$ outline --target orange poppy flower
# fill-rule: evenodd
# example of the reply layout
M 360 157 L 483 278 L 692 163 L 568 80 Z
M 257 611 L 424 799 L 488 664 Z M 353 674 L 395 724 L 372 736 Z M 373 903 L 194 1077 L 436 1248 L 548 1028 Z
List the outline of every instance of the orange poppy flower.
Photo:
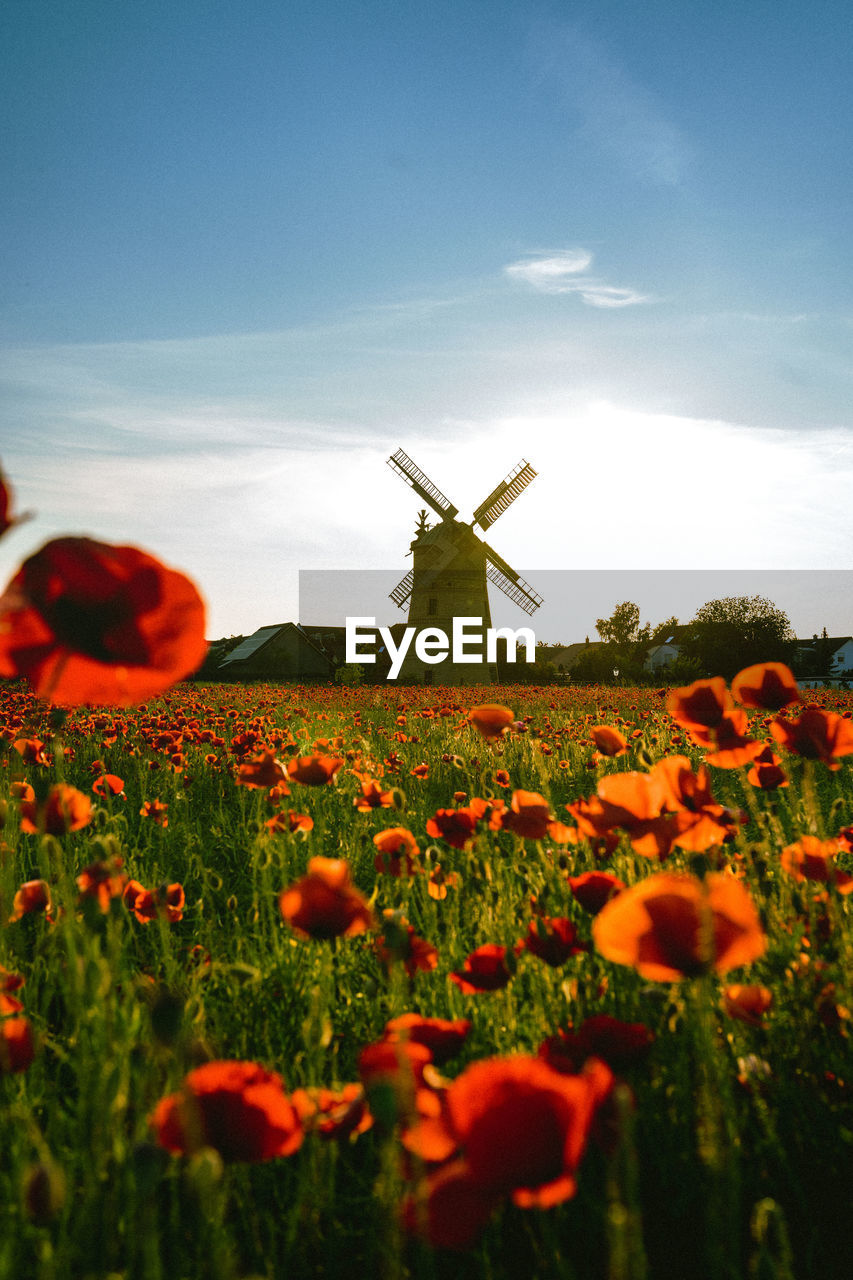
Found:
M 124 861 L 119 855 L 111 859 L 96 861 L 85 868 L 78 876 L 76 881 L 81 898 L 93 898 L 97 903 L 101 911 L 105 913 L 109 910 L 111 899 L 123 895 L 128 878 L 121 870 Z
M 374 927 L 373 914 L 367 902 L 351 882 L 349 866 L 345 861 L 316 856 L 309 861 L 306 876 L 280 894 L 279 903 L 282 916 L 290 927 L 303 936 L 325 941 L 340 936 L 353 936 Z
M 448 975 L 464 994 L 478 994 L 482 992 L 497 990 L 506 986 L 511 979 L 512 973 L 507 964 L 509 953 L 505 946 L 494 944 L 485 944 L 474 951 L 466 958 L 460 971 L 452 972 Z
M 299 832 L 310 832 L 314 826 L 314 819 L 309 815 L 299 813 L 290 809 L 287 813 L 281 812 L 275 814 L 264 822 L 265 828 L 273 834 L 288 832 L 292 834 Z
M 105 773 L 96 779 L 92 786 L 92 791 L 96 794 L 102 797 L 107 795 L 114 796 L 124 796 L 124 781 L 116 775 Z
M 853 752 L 853 722 L 837 714 L 814 707 L 807 707 L 798 720 L 790 721 L 780 717 L 774 720 L 770 727 L 773 737 L 786 749 L 807 758 L 821 760 L 831 771 L 840 768 L 836 758 Z
M 470 1031 L 472 1023 L 467 1019 L 450 1020 L 424 1016 L 414 1013 L 406 1013 L 391 1020 L 385 1025 L 384 1038 L 393 1042 L 402 1039 L 425 1045 L 429 1050 L 436 1065 L 443 1065 L 460 1051 Z
M 129 705 L 162 692 L 199 667 L 206 653 L 204 605 L 192 581 L 133 546 L 116 546 L 81 537 L 64 537 L 49 542 L 25 562 L 0 599 L 0 676 L 26 676 L 37 694 L 61 705 L 92 704 Z
M 398 877 L 404 874 L 410 876 L 414 873 L 420 850 L 414 835 L 405 827 L 393 827 L 378 833 L 372 840 L 378 852 L 374 860 L 375 869 L 379 872 Z
M 716 727 L 726 714 L 734 709 L 734 702 L 722 677 L 715 677 L 711 679 L 700 679 L 688 686 L 672 690 L 666 700 L 667 711 L 677 723 L 688 729 Z
M 123 893 L 124 900 L 136 917 L 142 923 L 149 923 L 161 916 L 171 924 L 182 920 L 185 903 L 185 894 L 180 882 L 161 886 L 152 890 L 147 890 L 135 881 L 129 881 Z
M 469 721 L 486 740 L 493 740 L 501 737 L 514 722 L 515 718 L 513 711 L 507 707 L 497 704 L 486 704 L 471 709 L 468 716 Z
M 840 849 L 837 838 L 822 840 L 814 836 L 806 835 L 796 842 L 784 848 L 780 859 L 782 867 L 790 874 L 800 881 L 807 880 L 822 882 L 834 881 L 838 873 L 833 863 Z
M 168 815 L 167 817 L 168 804 L 156 800 L 145 801 L 140 811 L 140 816 L 150 818 L 154 823 L 162 828 L 168 827 Z
M 731 682 L 731 691 L 736 700 L 745 706 L 774 711 L 779 711 L 788 705 L 802 701 L 796 680 L 788 666 L 778 662 L 766 662 L 748 667 L 737 674 Z
M 575 877 L 569 877 L 568 882 L 573 895 L 583 909 L 593 915 L 597 914 L 611 898 L 625 888 L 624 883 L 610 872 L 590 871 Z
M 403 1203 L 402 1218 L 406 1232 L 423 1236 L 433 1248 L 451 1250 L 466 1250 L 475 1243 L 503 1198 L 500 1193 L 480 1183 L 473 1175 L 466 1161 L 458 1159 L 441 1167 L 422 1184 L 416 1193 L 408 1196 Z
M 497 785 L 503 788 L 508 788 L 510 785 L 510 775 L 508 771 L 504 769 L 497 769 L 494 774 L 494 780 Z
M 272 751 L 266 750 L 259 755 L 240 765 L 237 772 L 236 784 L 251 788 L 267 788 L 280 787 L 285 781 L 285 771 Z M 285 793 L 290 794 L 286 788 Z
M 52 904 L 49 884 L 41 878 L 23 883 L 16 892 L 13 899 L 13 909 L 9 923 L 19 920 L 25 915 L 43 912 L 49 920 Z
M 303 1143 L 303 1130 L 297 1110 L 285 1094 L 281 1077 L 252 1062 L 214 1060 L 188 1073 L 180 1090 L 159 1101 L 150 1119 L 159 1144 L 175 1154 L 192 1154 L 205 1146 L 213 1147 L 225 1161 L 257 1162 L 290 1155 Z
M 755 758 L 753 765 L 746 777 L 752 786 L 765 790 L 770 790 L 789 785 L 788 777 L 781 766 L 781 758 L 774 753 L 771 747 L 767 746 Z
M 30 784 L 23 781 L 12 781 L 9 785 L 10 797 L 18 801 L 26 801 L 30 802 L 35 800 L 35 793 L 34 789 Z
M 516 789 L 512 796 L 510 807 L 502 812 L 500 819 L 502 828 L 510 830 L 519 837 L 529 839 L 542 840 L 548 832 L 552 820 L 550 816 L 549 805 L 541 794 Z
M 449 889 L 457 887 L 459 882 L 459 875 L 454 872 L 444 873 L 440 864 L 436 864 L 428 877 L 427 887 L 428 895 L 438 902 L 446 899 Z
M 83 828 L 92 820 L 92 806 L 88 796 L 68 785 L 60 783 L 51 787 L 46 798 L 41 801 L 23 801 L 20 806 L 21 820 L 20 827 L 23 832 L 31 834 L 46 833 L 57 837 Z
M 659 873 L 621 892 L 605 906 L 593 922 L 593 937 L 598 951 L 609 960 L 636 968 L 642 976 L 654 981 L 676 981 L 712 970 L 722 973 L 752 962 L 765 952 L 766 941 L 755 906 L 743 885 L 731 876 L 712 874 L 702 881 L 688 874 Z
M 339 1091 L 323 1088 L 297 1089 L 291 1094 L 290 1099 L 299 1116 L 304 1129 L 319 1133 L 323 1138 L 347 1138 L 367 1131 L 373 1126 L 373 1118 L 367 1106 L 364 1088 L 360 1083 L 351 1083 L 343 1086 Z
M 355 808 L 360 812 L 368 812 L 375 808 L 391 808 L 394 803 L 394 790 L 383 790 L 374 779 L 368 778 L 361 782 L 361 794 L 355 797 L 353 803 Z
M 13 741 L 13 748 L 21 757 L 25 763 L 46 766 L 50 763 L 44 751 L 45 744 L 39 738 L 26 739 L 20 738 Z
M 31 1064 L 35 1055 L 35 1047 L 31 1024 L 27 1018 L 22 1016 L 13 1016 L 0 1021 L 0 1075 L 18 1073 L 27 1069 Z
M 287 768 L 287 774 L 290 780 L 304 785 L 317 786 L 327 785 L 332 783 L 344 762 L 342 758 L 320 754 L 296 757 L 289 762 Z
M 427 833 L 434 838 L 441 838 L 455 848 L 464 849 L 474 837 L 478 818 L 470 808 L 453 809 L 439 809 L 426 823 Z
M 613 757 L 626 753 L 628 748 L 628 742 L 624 735 L 617 730 L 609 726 L 595 726 L 590 731 L 596 748 L 601 755 L 608 757 Z
M 762 1025 L 764 1015 L 770 1007 L 773 999 L 772 992 L 764 986 L 734 984 L 726 987 L 723 993 L 723 1009 L 728 1016 L 755 1026 Z
M 569 919 L 536 915 L 529 925 L 527 935 L 517 945 L 517 950 L 526 950 L 550 966 L 557 967 L 562 965 L 572 956 L 589 950 L 588 944 L 580 941 L 576 927 Z
M 383 913 L 383 934 L 377 937 L 374 944 L 376 952 L 386 971 L 390 971 L 394 963 L 402 963 L 409 978 L 413 979 L 419 971 L 430 972 L 438 966 L 438 952 L 435 946 L 419 936 L 402 913 L 387 908 Z

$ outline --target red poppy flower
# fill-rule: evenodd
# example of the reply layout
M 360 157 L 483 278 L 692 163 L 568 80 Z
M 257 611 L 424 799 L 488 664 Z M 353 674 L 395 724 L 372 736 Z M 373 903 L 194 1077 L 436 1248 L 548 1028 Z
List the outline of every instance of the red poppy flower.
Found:
M 361 782 L 361 794 L 354 798 L 354 807 L 360 812 L 368 812 L 375 808 L 391 808 L 394 803 L 394 790 L 383 790 L 375 780 L 370 777 Z
M 647 1056 L 655 1037 L 652 1031 L 641 1023 L 628 1023 L 606 1014 L 589 1017 L 577 1030 L 567 1028 L 546 1039 L 539 1047 L 539 1056 L 557 1071 L 572 1073 L 578 1071 L 590 1057 L 600 1058 L 614 1071 L 621 1072 Z
M 392 1041 L 403 1039 L 424 1045 L 429 1050 L 436 1065 L 442 1065 L 459 1052 L 471 1029 L 472 1023 L 466 1019 L 450 1020 L 424 1016 L 414 1013 L 407 1013 L 390 1020 L 385 1026 L 384 1039 Z
M 508 771 L 504 769 L 497 769 L 494 774 L 494 780 L 497 785 L 503 788 L 508 788 L 510 785 L 510 775 Z
M 168 804 L 156 800 L 145 801 L 140 811 L 140 816 L 150 818 L 154 823 L 162 828 L 168 827 L 168 815 L 167 817 Z
M 659 873 L 621 892 L 603 908 L 593 923 L 593 936 L 598 951 L 609 960 L 636 968 L 641 975 L 653 981 L 676 981 L 712 970 L 722 973 L 755 960 L 766 950 L 766 939 L 755 907 L 744 885 L 729 875 L 711 874 L 703 881 L 686 874 Z
M 374 923 L 372 911 L 366 901 L 351 882 L 349 866 L 345 861 L 320 857 L 310 859 L 306 876 L 280 894 L 279 905 L 284 920 L 298 933 L 321 941 L 340 936 L 352 936 L 372 928 Z
M 491 740 L 501 737 L 514 722 L 515 718 L 514 713 L 507 707 L 497 704 L 486 704 L 471 709 L 468 716 L 469 721 L 485 739 Z
M 590 731 L 596 747 L 602 756 L 612 757 L 624 754 L 628 748 L 628 742 L 624 735 L 617 730 L 609 726 L 595 726 Z
M 23 883 L 15 894 L 13 900 L 13 910 L 10 919 L 10 923 L 17 921 L 25 915 L 44 912 L 49 920 L 52 906 L 50 887 L 44 879 L 36 879 Z
M 124 796 L 124 781 L 116 775 L 105 773 L 98 778 L 92 785 L 92 791 L 96 794 L 102 797 L 107 795 L 114 796 Z
M 754 1026 L 762 1025 L 764 1015 L 770 1007 L 773 999 L 772 992 L 764 986 L 734 984 L 726 987 L 723 994 L 723 1008 L 728 1016 Z
M 364 1088 L 360 1083 L 350 1083 L 337 1090 L 323 1088 L 297 1089 L 291 1094 L 290 1099 L 299 1116 L 304 1129 L 319 1133 L 323 1138 L 346 1138 L 365 1132 L 373 1126 L 373 1118 L 367 1106 Z
M 492 991 L 505 987 L 513 976 L 507 965 L 508 949 L 504 946 L 493 944 L 486 944 L 478 948 L 467 957 L 460 971 L 450 973 L 449 978 L 457 985 L 464 994 L 476 994 L 486 991 Z
M 319 754 L 313 755 L 296 757 L 289 762 L 287 768 L 287 774 L 290 780 L 304 785 L 321 786 L 332 783 L 344 762 L 342 758 Z
M 593 915 L 597 914 L 612 897 L 625 888 L 624 883 L 613 874 L 591 870 L 576 877 L 569 877 L 568 882 L 573 895 L 585 911 Z
M 112 898 L 123 896 L 128 877 L 120 871 L 124 861 L 119 855 L 111 859 L 96 861 L 85 868 L 78 876 L 76 881 L 81 897 L 94 899 L 103 913 L 108 912 Z
M 14 750 L 19 754 L 25 763 L 46 766 L 50 763 L 44 751 L 45 744 L 38 738 L 27 739 L 20 738 L 13 741 L 12 745 Z
M 688 686 L 672 690 L 667 698 L 666 705 L 668 712 L 677 723 L 686 728 L 711 728 L 719 725 L 726 714 L 734 709 L 734 703 L 722 676 L 699 680 Z
M 510 830 L 521 838 L 541 840 L 547 835 L 551 820 L 548 802 L 540 794 L 517 789 L 513 793 L 509 809 L 504 810 L 500 818 L 502 828 Z
M 128 705 L 159 693 L 199 667 L 206 653 L 204 605 L 193 583 L 135 547 L 114 546 L 87 538 L 67 537 L 49 542 L 25 562 L 0 599 L 0 675 L 27 677 L 38 695 L 65 706 L 92 703 Z
M 293 810 L 277 813 L 265 821 L 265 828 L 273 834 L 285 832 L 293 834 L 301 831 L 306 833 L 314 828 L 314 819 L 309 815 L 299 813 Z
M 185 894 L 182 886 L 179 882 L 161 886 L 152 890 L 146 890 L 141 885 L 130 901 L 128 892 L 132 885 L 137 886 L 138 882 L 132 881 L 125 887 L 124 900 L 141 923 L 149 923 L 162 916 L 171 924 L 182 920 L 185 903 Z
M 537 914 L 529 924 L 527 936 L 518 943 L 518 949 L 525 949 L 553 968 L 564 964 L 572 956 L 589 950 L 588 944 L 581 941 L 573 923 L 568 918 L 554 918 Z
M 770 726 L 773 737 L 786 749 L 807 758 L 820 760 L 832 770 L 840 768 L 836 758 L 853 752 L 853 722 L 837 714 L 814 707 L 807 707 L 798 720 L 790 721 L 779 717 Z
M 46 798 L 41 801 L 23 801 L 20 806 L 21 820 L 20 827 L 23 832 L 31 834 L 45 833 L 58 836 L 84 828 L 92 819 L 92 806 L 88 796 L 68 785 L 60 783 L 51 787 Z
M 748 667 L 737 674 L 731 682 L 731 690 L 734 697 L 744 706 L 774 711 L 779 711 L 786 706 L 802 701 L 795 677 L 789 668 L 784 664 L 776 662 L 766 662 Z
M 455 848 L 464 849 L 473 838 L 478 819 L 469 807 L 458 809 L 439 809 L 426 823 L 427 833 L 434 838 L 441 838 Z
M 281 1077 L 252 1062 L 214 1061 L 202 1066 L 187 1074 L 181 1090 L 159 1101 L 151 1119 L 158 1143 L 175 1154 L 192 1154 L 205 1146 L 213 1147 L 225 1161 L 257 1162 L 291 1155 L 303 1142 L 303 1130 L 297 1111 L 285 1094 Z
M 814 836 L 807 835 L 783 849 L 780 860 L 782 867 L 799 881 L 807 880 L 828 883 L 835 883 L 845 892 L 850 876 L 834 867 L 834 861 L 840 849 L 839 841 L 834 838 L 822 840 Z
M 22 1016 L 14 1016 L 0 1021 L 0 1075 L 18 1073 L 27 1069 L 31 1064 L 35 1055 L 35 1046 L 31 1025 L 28 1019 Z
M 275 757 L 272 751 L 267 750 L 258 756 L 240 765 L 237 772 L 236 784 L 253 788 L 270 788 L 277 787 L 284 783 L 286 775 L 282 766 Z
M 420 850 L 414 835 L 405 827 L 392 827 L 375 835 L 373 841 L 377 851 L 374 862 L 377 872 L 397 877 L 402 875 L 411 876 L 415 871 Z
M 774 753 L 771 747 L 767 746 L 755 758 L 753 765 L 746 777 L 752 786 L 765 790 L 770 790 L 789 785 L 787 776 L 781 766 L 781 758 Z

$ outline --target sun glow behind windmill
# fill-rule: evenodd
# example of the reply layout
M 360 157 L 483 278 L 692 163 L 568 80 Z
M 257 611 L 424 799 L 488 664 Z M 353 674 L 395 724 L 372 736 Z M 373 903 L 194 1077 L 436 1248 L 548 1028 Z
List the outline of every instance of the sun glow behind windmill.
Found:
M 400 448 L 386 462 L 440 518 L 439 523 L 429 526 L 422 511 L 411 549 L 414 565 L 389 595 L 401 610 L 408 606 L 408 624 L 414 628 L 437 627 L 449 632 L 455 617 L 481 618 L 484 629 L 492 626 L 488 595 L 489 581 L 530 616 L 544 603 L 541 596 L 488 544 L 473 531 L 476 524 L 485 533 L 534 479 L 537 473 L 524 458 L 475 510 L 470 525 L 457 519 L 458 509 Z M 474 671 L 469 667 L 446 662 L 441 668 L 440 679 L 447 683 L 496 677 L 495 669 Z M 403 677 L 429 680 L 432 673 L 413 658 L 408 658 L 401 673 Z

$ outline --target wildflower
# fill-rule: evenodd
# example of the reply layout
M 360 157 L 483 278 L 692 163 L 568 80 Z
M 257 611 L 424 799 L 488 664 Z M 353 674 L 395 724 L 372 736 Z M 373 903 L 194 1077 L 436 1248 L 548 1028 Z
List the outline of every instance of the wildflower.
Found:
M 149 923 L 162 915 L 170 924 L 182 920 L 185 903 L 185 893 L 180 882 L 161 886 L 149 891 L 135 881 L 129 881 L 125 887 L 123 895 L 125 903 L 141 923 Z
M 771 747 L 767 746 L 755 757 L 752 767 L 748 772 L 747 778 L 751 785 L 763 790 L 770 790 L 789 785 L 788 778 L 781 765 L 781 758 L 773 752 Z
M 56 836 L 81 829 L 92 820 L 92 804 L 85 794 L 66 784 L 59 783 L 51 787 L 46 798 L 41 801 L 23 801 L 20 806 L 21 820 L 20 827 L 23 832 L 31 834 L 45 833 Z
M 540 794 L 517 789 L 512 796 L 510 807 L 501 814 L 501 826 L 522 838 L 542 840 L 548 832 L 552 820 L 550 815 L 548 802 Z
M 161 1100 L 150 1118 L 159 1144 L 175 1154 L 192 1154 L 205 1146 L 213 1147 L 225 1161 L 258 1162 L 290 1155 L 303 1143 L 303 1129 L 297 1110 L 285 1094 L 281 1077 L 252 1062 L 214 1061 L 193 1070 L 186 1077 L 180 1090 Z
M 13 900 L 13 910 L 9 922 L 14 923 L 25 915 L 36 913 L 44 913 L 46 918 L 50 919 L 52 906 L 50 887 L 44 879 L 35 879 L 22 884 L 15 894 Z
M 287 813 L 278 812 L 265 821 L 264 825 L 271 834 L 276 834 L 287 832 L 294 834 L 298 832 L 310 832 L 314 826 L 313 818 L 309 815 L 299 813 L 290 809 Z
M 304 785 L 321 786 L 332 783 L 344 762 L 342 758 L 319 754 L 313 755 L 296 757 L 290 761 L 287 767 L 287 774 L 290 780 Z
M 853 752 L 853 722 L 837 714 L 814 707 L 807 707 L 798 720 L 790 721 L 778 716 L 770 726 L 771 734 L 783 747 L 805 758 L 821 760 L 832 771 L 839 769 L 838 757 Z
M 512 973 L 507 964 L 509 951 L 505 946 L 494 944 L 485 944 L 474 951 L 465 960 L 460 971 L 449 973 L 450 980 L 454 982 L 464 994 L 476 994 L 486 991 L 492 991 L 505 987 L 511 979 Z
M 105 773 L 96 779 L 92 786 L 92 791 L 97 795 L 103 797 L 107 795 L 120 797 L 124 797 L 124 781 L 116 775 Z
M 435 946 L 419 936 L 402 913 L 387 908 L 383 913 L 383 934 L 377 937 L 374 944 L 376 952 L 385 969 L 390 971 L 394 962 L 402 963 L 409 978 L 413 980 L 418 971 L 428 972 L 437 968 L 438 952 Z
M 384 1039 L 392 1041 L 403 1039 L 424 1045 L 431 1052 L 433 1063 L 442 1065 L 458 1053 L 469 1033 L 472 1025 L 467 1019 L 449 1020 L 424 1016 L 414 1013 L 407 1013 L 390 1020 L 385 1026 Z
M 345 861 L 319 857 L 310 859 L 306 876 L 280 894 L 279 905 L 284 920 L 298 933 L 316 939 L 329 939 L 340 936 L 352 936 L 373 928 L 373 915 L 369 905 L 351 882 L 349 867 Z
M 88 866 L 78 875 L 76 882 L 81 898 L 93 898 L 102 912 L 108 912 L 112 898 L 123 896 L 128 877 L 120 871 L 124 860 L 119 856 L 110 859 L 96 861 Z
M 156 825 L 165 828 L 168 826 L 168 815 L 167 817 L 168 804 L 159 801 L 156 799 L 149 801 L 145 801 L 140 811 L 140 816 L 151 819 Z
M 585 911 L 593 915 L 597 914 L 611 898 L 625 888 L 624 883 L 614 875 L 606 872 L 590 871 L 575 877 L 569 877 L 568 882 L 573 895 Z
M 487 704 L 470 709 L 468 720 L 486 740 L 493 740 L 501 737 L 514 722 L 514 713 L 507 707 L 497 704 Z
M 206 652 L 204 604 L 191 581 L 135 547 L 114 546 L 87 538 L 65 537 L 51 541 L 25 561 L 0 600 L 0 675 L 28 677 L 37 695 L 63 705 L 98 703 L 127 705 L 160 693 L 199 666 Z
M 402 827 L 388 828 L 374 836 L 373 841 L 377 851 L 374 861 L 376 871 L 398 877 L 402 875 L 410 876 L 414 873 L 420 850 L 414 835 L 406 828 Z
M 27 1069 L 31 1064 L 35 1055 L 35 1047 L 31 1024 L 25 1016 L 14 1016 L 3 1019 L 0 1023 L 0 1075 L 18 1073 Z
M 603 756 L 612 757 L 624 754 L 628 748 L 627 739 L 617 730 L 609 726 L 595 726 L 590 731 L 596 748 Z
M 844 894 L 853 891 L 853 876 L 835 867 L 833 862 L 841 847 L 837 838 L 822 840 L 814 836 L 806 835 L 796 842 L 784 848 L 780 859 L 782 867 L 799 881 L 807 880 L 834 884 Z
M 767 662 L 748 667 L 737 674 L 731 682 L 731 691 L 738 702 L 745 706 L 774 711 L 779 711 L 786 706 L 802 701 L 795 677 L 789 668 L 784 664 L 776 662 Z
M 678 724 L 687 729 L 714 728 L 721 724 L 726 714 L 734 709 L 734 702 L 722 677 L 699 680 L 688 686 L 672 690 L 666 700 L 667 711 Z
M 383 790 L 374 779 L 368 778 L 361 782 L 361 794 L 355 797 L 353 803 L 355 808 L 360 812 L 368 812 L 375 808 L 389 808 L 393 806 L 395 797 L 393 790 Z
M 537 914 L 529 924 L 527 936 L 517 944 L 517 950 L 525 949 L 552 967 L 560 967 L 571 957 L 589 950 L 588 945 L 580 940 L 576 928 L 572 922 L 566 918 L 554 918 Z
M 454 848 L 463 849 L 470 844 L 474 836 L 478 818 L 472 809 L 470 807 L 455 809 L 440 809 L 426 822 L 426 830 L 431 837 L 443 839 Z
M 735 984 L 725 987 L 723 994 L 723 1009 L 728 1016 L 754 1026 L 761 1025 L 765 1014 L 771 1006 L 773 998 L 772 993 L 768 988 L 760 985 L 747 985 Z
M 43 741 L 37 738 L 27 739 L 21 738 L 13 741 L 12 745 L 14 750 L 19 754 L 25 763 L 43 766 L 47 766 L 49 761 L 45 754 L 45 745 Z
M 258 756 L 240 765 L 237 772 L 236 784 L 253 788 L 268 788 L 279 787 L 285 783 L 285 772 L 282 766 L 271 751 L 267 750 Z M 285 794 L 289 793 L 285 786 Z
M 642 1023 L 628 1023 L 606 1014 L 599 1014 L 586 1019 L 577 1030 L 570 1027 L 547 1038 L 539 1047 L 539 1056 L 557 1071 L 570 1073 L 578 1071 L 590 1057 L 601 1059 L 614 1071 L 621 1072 L 647 1056 L 655 1037 L 652 1031 Z
M 353 1137 L 370 1129 L 374 1121 L 367 1105 L 364 1087 L 358 1083 L 350 1083 L 337 1090 L 322 1088 L 298 1089 L 293 1091 L 290 1100 L 297 1112 L 304 1129 L 316 1132 L 326 1139 Z
M 634 967 L 643 976 L 654 981 L 676 981 L 712 970 L 722 973 L 760 958 L 767 946 L 755 906 L 743 885 L 731 876 L 712 874 L 702 881 L 688 874 L 658 873 L 621 892 L 604 907 L 593 922 L 593 937 L 598 951 L 610 961 Z

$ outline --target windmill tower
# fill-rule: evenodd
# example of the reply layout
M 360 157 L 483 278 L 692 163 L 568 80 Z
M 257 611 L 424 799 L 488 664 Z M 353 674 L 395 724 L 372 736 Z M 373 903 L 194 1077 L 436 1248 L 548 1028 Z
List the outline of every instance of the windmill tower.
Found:
M 423 510 L 410 549 L 413 566 L 389 596 L 403 610 L 408 603 L 408 625 L 420 630 L 435 626 L 451 636 L 454 616 L 482 618 L 483 629 L 492 626 L 487 586 L 490 581 L 531 616 L 543 600 L 474 530 L 475 523 L 485 532 L 538 474 L 524 459 L 477 508 L 469 525 L 457 519 L 458 510 L 401 449 L 386 462 L 440 517 L 439 522 L 429 527 Z M 439 667 L 441 683 L 462 684 L 498 679 L 495 667 L 453 663 L 448 657 Z M 400 678 L 431 683 L 437 668 L 418 659 L 412 645 L 401 668 Z

